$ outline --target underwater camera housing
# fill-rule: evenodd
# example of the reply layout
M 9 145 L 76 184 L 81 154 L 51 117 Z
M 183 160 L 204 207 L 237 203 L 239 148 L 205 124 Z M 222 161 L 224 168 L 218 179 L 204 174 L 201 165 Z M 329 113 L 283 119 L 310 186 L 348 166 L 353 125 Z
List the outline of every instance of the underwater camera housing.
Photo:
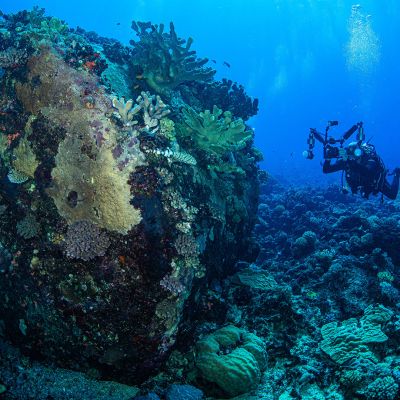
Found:
M 310 132 L 307 141 L 308 149 L 303 152 L 303 156 L 307 159 L 314 159 L 314 149 L 316 141 L 318 141 L 323 144 L 323 159 L 328 160 L 343 157 L 343 150 L 345 150 L 347 156 L 350 157 L 354 156 L 358 157 L 362 155 L 361 144 L 365 139 L 365 136 L 363 128 L 363 122 L 359 122 L 351 127 L 350 129 L 343 134 L 341 138 L 337 139 L 331 136 L 328 136 L 330 128 L 339 124 L 338 121 L 333 120 L 328 122 L 327 126 L 325 130 L 325 134 L 320 133 L 314 128 L 310 128 Z M 343 144 L 356 132 L 357 132 L 355 145 L 343 148 Z

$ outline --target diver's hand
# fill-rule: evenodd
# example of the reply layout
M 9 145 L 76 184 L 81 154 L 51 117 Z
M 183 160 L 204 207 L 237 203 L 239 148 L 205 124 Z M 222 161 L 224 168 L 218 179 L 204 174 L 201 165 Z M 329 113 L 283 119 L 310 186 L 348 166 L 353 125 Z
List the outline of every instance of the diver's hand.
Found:
M 338 153 L 340 158 L 342 158 L 345 162 L 348 158 L 348 155 L 346 149 L 344 148 L 339 148 L 339 153 Z
M 393 170 L 393 174 L 396 176 L 400 176 L 400 168 L 396 167 L 398 168 L 396 168 Z

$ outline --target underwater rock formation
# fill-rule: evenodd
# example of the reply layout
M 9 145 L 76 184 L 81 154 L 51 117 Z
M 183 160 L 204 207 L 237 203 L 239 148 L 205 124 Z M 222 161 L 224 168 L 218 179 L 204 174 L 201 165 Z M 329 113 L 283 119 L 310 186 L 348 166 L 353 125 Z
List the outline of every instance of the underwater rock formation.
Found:
M 189 324 L 201 298 L 199 294 L 212 279 L 221 279 L 232 273 L 238 256 L 251 259 L 251 233 L 256 217 L 258 191 L 257 162 L 260 154 L 253 148 L 253 133 L 240 118 L 229 111 L 222 116 L 219 108 L 217 125 L 183 136 L 178 134 L 177 126 L 187 120 L 186 113 L 168 102 L 177 97 L 185 111 L 192 105 L 185 103 L 179 91 L 185 84 L 185 93 L 190 99 L 190 83 L 213 84 L 214 70 L 205 66 L 206 59 L 197 60 L 190 41 L 179 39 L 171 23 L 169 34 L 160 25 L 133 24 L 140 38 L 131 48 L 80 29 L 73 30 L 60 20 L 45 16 L 43 10 L 36 9 L 0 17 L 0 67 L 4 69 L 0 89 L 1 220 L 0 225 L 1 260 L 0 299 L 0 319 L 4 325 L 3 334 L 26 354 L 53 362 L 59 366 L 81 371 L 96 370 L 99 377 L 134 384 L 157 372 L 175 344 L 180 327 Z M 144 88 L 134 86 L 136 68 L 141 65 Z M 222 141 L 215 141 L 215 133 L 225 133 Z M 242 89 L 238 98 L 249 99 Z M 211 88 L 206 102 L 212 102 Z

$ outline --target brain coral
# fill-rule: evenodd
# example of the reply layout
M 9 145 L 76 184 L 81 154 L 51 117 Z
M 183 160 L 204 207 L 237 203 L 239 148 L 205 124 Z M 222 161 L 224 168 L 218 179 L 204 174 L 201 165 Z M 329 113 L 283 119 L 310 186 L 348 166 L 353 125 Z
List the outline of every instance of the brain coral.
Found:
M 216 331 L 198 342 L 196 346 L 197 353 L 196 364 L 202 379 L 215 384 L 222 390 L 223 394 L 233 397 L 246 393 L 253 389 L 259 382 L 262 369 L 265 367 L 266 359 L 266 354 L 264 348 L 264 344 L 260 338 L 255 335 L 231 325 Z

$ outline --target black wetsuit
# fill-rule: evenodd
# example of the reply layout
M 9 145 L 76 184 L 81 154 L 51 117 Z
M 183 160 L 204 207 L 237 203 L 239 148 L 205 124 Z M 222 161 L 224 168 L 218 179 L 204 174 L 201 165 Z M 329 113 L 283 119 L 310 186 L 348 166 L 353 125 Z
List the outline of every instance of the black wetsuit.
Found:
M 391 184 L 387 181 L 387 172 L 383 163 L 379 156 L 375 153 L 371 155 L 365 154 L 355 159 L 349 159 L 345 160 L 341 159 L 332 164 L 330 160 L 325 160 L 323 167 L 323 173 L 330 173 L 340 171 L 344 171 L 345 177 L 347 182 L 350 187 L 353 194 L 357 193 L 359 189 L 364 197 L 368 198 L 371 193 L 375 195 L 381 193 L 390 199 L 394 200 L 397 196 L 399 188 L 399 180 L 400 174 L 397 168 Z

